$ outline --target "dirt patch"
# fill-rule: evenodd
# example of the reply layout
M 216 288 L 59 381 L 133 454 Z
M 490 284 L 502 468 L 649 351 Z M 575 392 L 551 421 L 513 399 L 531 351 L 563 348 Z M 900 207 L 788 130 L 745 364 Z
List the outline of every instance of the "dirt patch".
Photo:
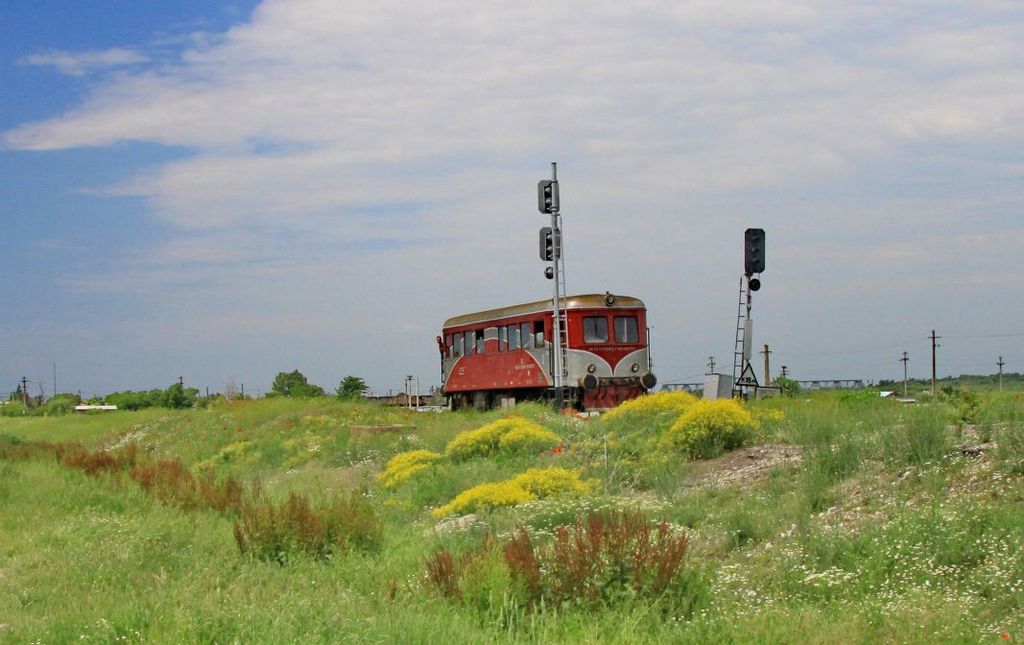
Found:
M 772 471 L 781 467 L 795 466 L 802 461 L 801 449 L 797 446 L 786 444 L 765 444 L 736 450 L 714 459 L 698 463 L 695 467 L 688 485 L 695 487 L 714 488 L 740 484 L 749 484 L 767 479 Z

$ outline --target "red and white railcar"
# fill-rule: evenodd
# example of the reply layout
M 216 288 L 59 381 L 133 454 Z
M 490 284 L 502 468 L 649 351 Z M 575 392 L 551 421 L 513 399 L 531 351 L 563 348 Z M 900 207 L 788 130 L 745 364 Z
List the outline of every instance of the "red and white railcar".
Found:
M 552 337 L 552 303 L 551 299 L 462 315 L 447 320 L 437 341 L 441 354 L 443 389 L 453 407 L 490 407 L 522 401 L 548 398 L 554 395 Z M 655 386 L 656 378 L 651 372 L 645 305 L 637 298 L 607 294 L 570 295 L 563 299 L 567 321 L 566 375 L 563 379 L 565 401 L 578 408 L 593 409 L 609 408 L 636 397 Z

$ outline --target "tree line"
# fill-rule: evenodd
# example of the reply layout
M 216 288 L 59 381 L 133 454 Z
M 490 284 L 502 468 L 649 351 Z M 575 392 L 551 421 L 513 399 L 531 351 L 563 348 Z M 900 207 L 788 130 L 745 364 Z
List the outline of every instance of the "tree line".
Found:
M 150 408 L 186 409 L 194 407 L 203 400 L 198 389 L 184 386 L 181 382 L 175 382 L 165 389 L 156 388 L 149 390 L 115 392 L 89 400 L 88 404 L 116 405 L 119 410 L 138 410 Z M 7 415 L 39 414 L 43 415 L 68 413 L 84 401 L 76 394 L 62 393 L 45 400 L 41 397 L 26 397 L 19 386 L 17 391 L 10 393 L 8 404 L 0 406 L 0 413 Z M 307 377 L 298 370 L 279 372 L 274 379 L 272 388 L 266 397 L 308 398 L 328 396 L 324 388 L 309 382 Z M 340 399 L 356 399 L 366 394 L 369 388 L 362 378 L 350 375 L 342 378 L 333 394 Z M 235 394 L 232 399 L 249 398 Z M 218 393 L 217 398 L 227 398 Z

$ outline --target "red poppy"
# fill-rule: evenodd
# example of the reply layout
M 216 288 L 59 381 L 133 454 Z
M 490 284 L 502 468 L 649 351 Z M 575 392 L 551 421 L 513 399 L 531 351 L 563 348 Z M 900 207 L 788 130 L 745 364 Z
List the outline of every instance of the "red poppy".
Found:
M 1010 637 L 1011 636 L 1007 633 L 1001 633 L 1000 636 L 1001 639 L 1009 639 Z

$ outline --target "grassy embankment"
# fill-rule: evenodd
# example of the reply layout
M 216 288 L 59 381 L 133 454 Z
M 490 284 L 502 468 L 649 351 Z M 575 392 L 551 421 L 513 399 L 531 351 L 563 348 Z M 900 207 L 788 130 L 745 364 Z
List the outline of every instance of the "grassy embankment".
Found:
M 563 445 L 552 450 L 495 449 L 489 458 L 444 450 L 456 436 L 502 417 L 501 413 L 424 414 L 323 400 L 250 402 L 185 412 L 150 411 L 99 416 L 0 420 L 0 641 L 310 642 L 339 640 L 416 642 L 500 640 L 662 642 L 986 642 L 1024 634 L 1024 403 L 1014 394 L 986 394 L 968 430 L 949 425 L 964 413 L 948 403 L 904 407 L 868 398 L 827 395 L 752 405 L 758 423 L 745 448 L 714 461 L 687 461 L 664 438 L 680 411 L 644 411 L 585 422 L 526 405 L 516 412 L 557 434 Z M 57 461 L 52 451 L 25 449 L 33 442 L 81 442 L 90 449 L 137 444 L 145 459 L 179 458 L 188 473 L 249 484 L 258 480 L 268 500 L 303 494 L 315 505 L 358 491 L 379 520 L 379 541 L 370 548 L 342 548 L 323 556 L 283 543 L 283 557 L 263 558 L 240 552 L 233 533 L 241 510 L 186 507 L 144 492 L 127 468 L 90 474 Z M 527 526 L 540 549 L 559 526 L 600 509 L 639 510 L 689 539 L 683 569 L 655 593 L 609 573 L 595 597 L 531 604 L 500 554 L 518 526 Z M 576 468 L 589 490 L 450 519 L 430 513 L 477 484 L 511 480 L 531 468 Z M 425 449 L 440 455 L 406 479 L 385 487 L 378 477 L 394 454 Z M 440 549 L 464 565 L 447 597 L 425 574 Z M 995 444 L 974 458 L 956 448 L 991 439 Z

